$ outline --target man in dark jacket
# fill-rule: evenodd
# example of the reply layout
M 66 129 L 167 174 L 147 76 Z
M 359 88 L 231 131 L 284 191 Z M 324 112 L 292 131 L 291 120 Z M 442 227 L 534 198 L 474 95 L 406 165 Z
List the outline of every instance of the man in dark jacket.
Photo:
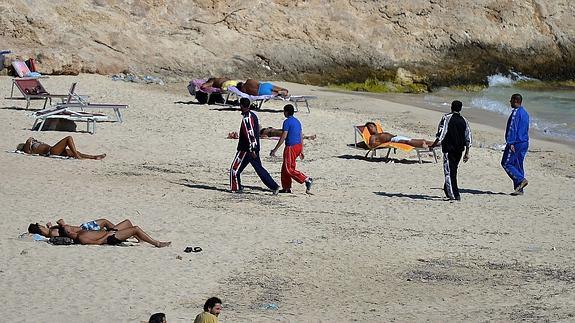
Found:
M 241 184 L 240 175 L 244 168 L 249 164 L 251 164 L 262 181 L 276 196 L 279 191 L 279 186 L 272 178 L 269 173 L 262 165 L 259 154 L 260 148 L 259 122 L 256 114 L 250 111 L 250 100 L 243 97 L 240 101 L 240 105 L 242 116 L 242 122 L 239 133 L 239 140 L 237 148 L 237 152 L 230 168 L 230 186 L 232 192 L 243 192 L 243 187 Z
M 466 119 L 460 115 L 462 107 L 462 102 L 456 100 L 452 102 L 451 107 L 452 112 L 443 116 L 439 124 L 435 142 L 429 147 L 431 148 L 441 143 L 443 155 L 443 164 L 445 180 L 444 187 L 444 191 L 448 200 L 460 200 L 460 196 L 457 181 L 457 172 L 458 166 L 463 154 L 463 161 L 466 162 L 469 158 L 469 151 L 472 141 L 471 131 L 468 123 Z

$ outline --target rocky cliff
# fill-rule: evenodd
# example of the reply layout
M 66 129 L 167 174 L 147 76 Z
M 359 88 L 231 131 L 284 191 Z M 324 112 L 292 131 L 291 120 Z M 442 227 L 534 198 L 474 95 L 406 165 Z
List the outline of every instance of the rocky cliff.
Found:
M 165 0 L 3 0 L 0 4 L 0 48 L 13 50 L 12 57 L 35 57 L 43 73 L 54 74 L 95 73 L 108 74 L 128 71 L 137 74 L 156 74 L 168 79 L 216 75 L 244 78 L 249 77 L 315 83 L 362 80 L 368 77 L 391 78 L 400 66 L 416 74 L 425 82 L 437 84 L 480 82 L 486 75 L 513 70 L 543 79 L 574 79 L 575 65 L 575 4 L 572 0 L 462 0 L 312 1 L 282 0 L 267 1 Z

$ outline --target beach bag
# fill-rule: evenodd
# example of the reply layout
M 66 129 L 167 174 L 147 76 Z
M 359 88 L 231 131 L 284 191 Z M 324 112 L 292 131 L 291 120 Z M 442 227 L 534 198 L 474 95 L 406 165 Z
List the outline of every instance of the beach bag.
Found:
M 47 241 L 51 244 L 56 245 L 70 245 L 74 244 L 74 242 L 72 238 L 66 237 L 56 236 L 58 237 L 52 237 Z

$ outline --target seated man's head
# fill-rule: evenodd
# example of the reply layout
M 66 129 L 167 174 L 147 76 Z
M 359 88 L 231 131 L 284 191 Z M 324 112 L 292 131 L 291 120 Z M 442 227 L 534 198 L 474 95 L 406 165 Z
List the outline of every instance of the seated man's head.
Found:
M 222 308 L 221 303 L 222 305 L 222 301 L 217 297 L 211 297 L 205 302 L 204 307 L 204 311 L 212 314 L 216 316 L 220 314 Z
M 454 100 L 451 105 L 451 111 L 453 112 L 457 112 L 459 113 L 462 109 L 462 102 L 457 100 Z
M 163 313 L 156 313 L 150 316 L 148 323 L 165 323 L 167 322 L 166 317 L 167 316 Z
M 37 223 L 31 223 L 28 228 L 28 232 L 32 234 L 37 234 L 41 235 L 45 237 L 49 237 L 49 234 L 50 230 L 46 227 L 42 226 Z
M 375 123 L 373 122 L 367 122 L 365 125 L 365 126 L 368 130 L 371 135 L 376 134 L 377 132 L 377 127 Z
M 293 116 L 295 112 L 295 109 L 293 105 L 289 104 L 286 104 L 283 109 L 284 115 L 286 118 L 290 116 Z

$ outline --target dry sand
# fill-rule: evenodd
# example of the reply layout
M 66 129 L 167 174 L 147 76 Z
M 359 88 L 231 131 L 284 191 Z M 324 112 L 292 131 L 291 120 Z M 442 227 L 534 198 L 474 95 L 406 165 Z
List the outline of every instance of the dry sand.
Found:
M 207 298 L 216 295 L 224 300 L 221 322 L 474 321 L 570 321 L 575 320 L 575 288 L 574 152 L 571 146 L 533 140 L 525 163 L 529 184 L 523 197 L 508 196 L 513 186 L 499 164 L 502 152 L 484 148 L 503 141 L 502 131 L 493 127 L 472 123 L 475 141 L 469 162 L 460 166 L 461 203 L 442 202 L 442 163 L 417 164 L 414 154 L 398 153 L 390 163 L 379 157 L 367 162 L 360 151 L 346 146 L 353 142 L 352 125 L 376 119 L 383 120 L 384 129 L 401 134 L 432 139 L 441 113 L 371 98 L 327 91 L 311 86 L 281 83 L 294 93 L 316 95 L 311 112 L 297 113 L 306 134 L 317 134 L 318 138 L 305 144 L 306 157 L 297 167 L 315 179 L 314 195 L 305 195 L 303 185 L 295 185 L 291 195 L 271 196 L 249 166 L 244 173 L 245 194 L 228 193 L 228 170 L 238 141 L 225 139 L 228 132 L 239 129 L 240 113 L 217 106 L 177 103 L 192 101 L 183 84 L 155 85 L 115 82 L 104 76 L 82 75 L 75 77 L 52 77 L 42 81 L 49 91 L 66 93 L 71 81 L 79 81 L 77 93 L 91 95 L 91 102 L 129 103 L 124 123 L 100 123 L 96 134 L 72 133 L 81 152 L 109 154 L 103 161 L 65 160 L 8 153 L 30 136 L 52 144 L 69 133 L 52 131 L 36 133 L 29 130 L 33 122 L 21 101 L 0 99 L 2 150 L 0 154 L 0 218 L 3 222 L 0 231 L 0 300 L 4 321 L 35 322 L 141 322 L 154 312 L 166 312 L 169 322 L 191 322 Z M 171 248 L 157 249 L 145 244 L 127 247 L 93 246 L 54 246 L 17 237 L 32 223 L 64 218 L 71 224 L 102 217 L 118 222 L 128 217 L 157 239 L 173 241 Z M 258 114 L 263 126 L 282 126 L 281 102 L 268 102 Z M 266 156 L 276 141 L 262 140 L 263 164 L 279 182 L 281 159 Z M 9 94 L 11 78 L 1 77 L 0 93 Z M 201 253 L 182 253 L 186 246 L 202 246 Z

